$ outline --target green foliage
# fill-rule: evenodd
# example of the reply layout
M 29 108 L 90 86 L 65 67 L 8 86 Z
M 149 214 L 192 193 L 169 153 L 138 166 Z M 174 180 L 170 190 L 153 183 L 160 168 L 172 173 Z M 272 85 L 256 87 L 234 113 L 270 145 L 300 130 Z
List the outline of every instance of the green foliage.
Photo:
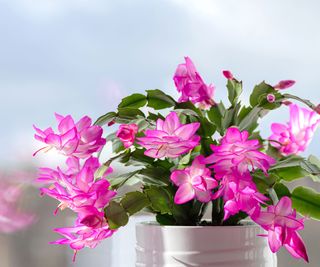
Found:
M 228 92 L 228 96 L 229 100 L 233 107 L 237 103 L 238 99 L 242 92 L 242 82 L 240 82 L 236 80 L 228 80 L 227 85 Z
M 129 107 L 125 107 L 123 108 L 118 108 L 118 111 L 117 116 L 115 120 L 118 123 L 122 124 L 126 124 L 133 123 L 131 122 L 139 117 L 144 117 L 144 113 L 140 110 L 136 108 Z
M 276 183 L 273 187 L 273 188 L 277 195 L 278 199 L 280 199 L 285 196 L 291 197 L 291 195 L 290 191 L 284 184 L 279 182 L 280 183 Z
M 114 201 L 111 201 L 107 207 L 105 209 L 105 213 L 106 217 L 108 220 L 108 222 L 110 229 L 116 229 L 122 226 L 124 226 L 128 223 L 129 217 L 126 211 L 123 206 L 119 203 Z
M 279 177 L 274 174 L 269 174 L 269 176 L 267 176 L 260 170 L 258 170 L 253 173 L 253 180 L 255 183 L 258 189 L 258 191 L 264 194 L 268 193 L 268 190 L 273 187 L 273 186 L 279 178 Z
M 253 107 L 258 106 L 262 107 L 267 110 L 271 110 L 280 107 L 281 103 L 280 101 L 284 98 L 280 93 L 271 86 L 263 82 L 258 85 L 256 85 L 251 95 L 250 96 L 250 105 Z M 267 96 L 268 94 L 273 94 L 277 100 L 273 103 L 269 103 L 267 100 Z
M 257 128 L 258 124 L 258 119 L 260 118 L 262 110 L 264 110 L 260 107 L 259 107 L 255 106 L 257 107 L 245 109 L 241 115 L 243 117 L 240 121 L 238 125 L 238 126 L 241 131 L 246 130 L 250 132 L 254 131 Z M 246 113 L 246 115 L 243 114 Z
M 94 174 L 94 177 L 95 179 L 102 178 L 106 172 L 110 167 L 109 168 L 109 164 L 102 164 L 96 171 Z
M 137 173 L 138 175 L 140 170 L 135 170 L 137 171 L 134 171 L 119 175 L 116 177 L 109 178 L 112 189 L 117 189 L 126 184 L 128 184 L 129 181 L 134 180 L 133 184 L 137 183 L 140 181 L 137 177 Z
M 106 114 L 99 117 L 94 124 L 97 125 L 102 126 L 112 121 L 117 117 L 117 113 L 113 112 L 110 112 L 106 113 Z
M 176 223 L 176 221 L 172 215 L 166 214 L 162 214 L 158 213 L 156 216 L 156 221 L 161 225 L 175 225 Z
M 320 182 L 320 169 L 315 163 L 316 158 L 314 156 L 308 159 L 303 158 L 298 156 L 290 156 L 285 159 L 280 161 L 269 170 L 274 173 L 282 179 L 286 181 L 290 182 L 294 180 L 303 178 L 308 177 L 312 178 L 315 182 Z
M 147 102 L 147 97 L 141 94 L 133 94 L 129 96 L 122 99 L 121 103 L 118 106 L 118 108 L 139 108 L 145 106 Z
M 129 213 L 130 216 L 140 211 L 146 207 L 150 205 L 149 199 L 143 193 L 136 191 L 134 192 L 130 192 L 125 195 L 122 199 L 121 202 L 121 204 L 125 210 Z
M 171 215 L 172 214 L 173 202 L 173 198 L 164 188 L 152 186 L 150 187 L 144 191 L 148 198 L 151 204 L 151 207 L 153 211 L 161 214 L 167 214 Z
M 207 112 L 209 120 L 216 126 L 217 131 L 221 134 L 223 134 L 222 131 L 222 120 L 225 111 L 221 111 L 220 107 L 219 109 L 219 103 L 218 105 L 212 106 L 208 112 Z
M 301 215 L 313 218 L 314 219 L 320 220 L 320 194 L 311 188 L 301 186 L 294 189 L 291 196 L 293 202 L 293 206 Z
M 170 96 L 161 91 L 161 90 L 156 89 L 154 90 L 147 90 L 147 96 L 148 104 L 147 106 L 152 108 L 156 110 L 168 108 L 175 106 L 176 103 L 174 99 Z

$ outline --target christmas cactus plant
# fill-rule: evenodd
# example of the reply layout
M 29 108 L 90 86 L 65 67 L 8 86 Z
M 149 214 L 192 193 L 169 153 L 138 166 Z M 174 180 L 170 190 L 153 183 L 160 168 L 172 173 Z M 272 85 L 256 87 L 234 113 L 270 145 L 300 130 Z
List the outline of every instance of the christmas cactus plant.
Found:
M 308 177 L 320 182 L 320 162 L 314 155 L 307 158 L 300 155 L 308 146 L 320 122 L 319 107 L 309 101 L 287 93 L 287 89 L 295 83 L 290 80 L 282 81 L 273 86 L 263 82 L 255 86 L 250 96 L 250 105 L 241 104 L 242 83 L 228 71 L 222 72 L 226 80 L 229 103 L 225 104 L 214 99 L 214 85 L 205 84 L 189 57 L 178 66 L 174 76 L 174 84 L 181 95 L 178 101 L 160 90 L 147 90 L 145 94 L 133 94 L 124 98 L 118 106 L 117 111 L 106 113 L 94 123 L 86 115 L 76 123 L 71 116 L 56 115 L 58 126 L 56 132 L 51 128 L 44 130 L 35 127 L 36 133 L 35 138 L 46 144 L 39 151 L 53 148 L 66 157 L 65 163 L 56 169 L 40 168 L 38 181 L 49 186 L 41 188 L 42 193 L 60 201 L 56 212 L 68 207 L 78 215 L 73 226 L 54 230 L 64 237 L 52 243 L 68 245 L 76 252 L 86 247 L 94 248 L 100 241 L 113 235 L 128 223 L 129 217 L 143 210 L 153 214 L 160 225 L 182 225 L 229 226 L 241 224 L 241 220 L 249 218 L 266 230 L 266 236 L 256 238 L 268 238 L 270 248 L 274 253 L 284 246 L 293 257 L 309 260 L 305 246 L 298 232 L 304 228 L 304 219 L 320 219 L 320 194 L 312 189 L 301 185 L 290 191 L 287 186 L 291 181 Z M 270 112 L 275 111 L 282 106 L 288 109 L 290 120 L 286 123 L 274 123 L 270 126 L 273 134 L 269 137 L 261 136 L 258 128 L 260 120 Z M 102 149 L 111 143 L 113 152 L 107 160 L 99 159 Z M 122 175 L 112 175 L 112 166 L 115 161 L 123 164 Z M 206 221 L 203 217 L 208 207 L 212 210 L 212 219 Z M 105 137 L 104 132 L 115 128 L 115 132 Z M 300 102 L 304 108 L 290 101 Z M 120 189 L 126 185 L 126 194 Z M 125 166 L 131 166 L 130 171 L 126 170 Z

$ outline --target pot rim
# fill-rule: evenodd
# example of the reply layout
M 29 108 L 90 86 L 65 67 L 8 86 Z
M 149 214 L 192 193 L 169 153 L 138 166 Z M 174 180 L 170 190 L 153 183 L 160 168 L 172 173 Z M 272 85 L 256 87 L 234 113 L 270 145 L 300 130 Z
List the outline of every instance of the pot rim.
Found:
M 151 221 L 139 222 L 135 224 L 138 226 L 152 227 L 161 228 L 167 228 L 174 229 L 172 228 L 193 229 L 204 229 L 212 228 L 216 229 L 219 228 L 223 229 L 238 228 L 261 228 L 260 226 L 252 221 L 248 220 L 244 220 L 241 225 L 215 226 L 210 225 L 204 226 L 196 226 L 176 225 L 161 225 L 157 222 L 155 221 Z

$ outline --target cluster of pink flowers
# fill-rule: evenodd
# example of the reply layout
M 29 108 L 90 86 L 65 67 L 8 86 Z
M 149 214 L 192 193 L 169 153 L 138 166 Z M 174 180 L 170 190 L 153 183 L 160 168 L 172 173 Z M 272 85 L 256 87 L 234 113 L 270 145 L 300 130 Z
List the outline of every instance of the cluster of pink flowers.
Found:
M 49 150 L 53 148 L 57 150 L 62 154 L 66 156 L 70 156 L 72 155 L 81 158 L 86 158 L 92 154 L 101 150 L 104 145 L 105 145 L 106 141 L 105 139 L 101 137 L 103 131 L 101 127 L 92 125 L 92 120 L 86 116 L 84 117 L 76 123 L 74 122 L 73 118 L 69 115 L 65 117 L 55 113 L 58 124 L 58 132 L 60 133 L 55 133 L 51 127 L 43 131 L 38 128 L 34 126 L 35 131 L 36 129 L 35 139 L 36 139 L 46 144 L 46 146 L 37 151 L 36 153 L 41 150 Z
M 210 166 L 214 170 L 215 178 L 221 181 L 218 191 L 214 194 L 213 199 L 222 197 L 225 204 L 224 208 L 225 212 L 225 216 L 224 219 L 228 219 L 232 215 L 236 214 L 240 211 L 243 211 L 250 215 L 255 214 L 259 209 L 261 204 L 268 200 L 263 194 L 259 193 L 254 182 L 253 181 L 250 172 L 260 168 L 266 175 L 270 166 L 276 162 L 273 158 L 259 151 L 261 146 L 258 140 L 248 140 L 249 134 L 246 130 L 242 132 L 236 127 L 232 127 L 227 130 L 226 135 L 222 138 L 219 145 L 212 145 L 211 147 L 214 153 L 205 159 L 206 164 L 214 164 Z
M 134 122 L 120 125 L 115 135 L 125 148 L 124 155 L 130 150 L 138 149 L 157 163 L 167 158 L 171 171 L 170 180 L 176 188 L 174 199 L 174 204 L 183 204 L 195 200 L 205 203 L 222 199 L 224 220 L 228 220 L 232 216 L 244 211 L 255 222 L 268 232 L 267 237 L 272 252 L 276 252 L 283 246 L 295 257 L 308 261 L 307 252 L 298 231 L 304 229 L 304 219 L 298 219 L 290 198 L 282 197 L 279 201 L 272 199 L 275 205 L 270 205 L 271 200 L 259 191 L 253 177 L 257 171 L 268 179 L 269 173 L 275 168 L 269 169 L 278 162 L 263 151 L 262 141 L 250 138 L 251 133 L 234 126 L 229 127 L 221 138 L 215 142 L 205 136 L 206 140 L 201 140 L 201 135 L 204 125 L 194 121 L 194 117 L 215 121 L 205 110 L 214 111 L 214 86 L 205 84 L 190 58 L 186 57 L 185 63 L 179 64 L 173 77 L 176 88 L 181 95 L 178 102 L 192 102 L 198 109 L 191 105 L 190 110 L 197 112 L 196 116 L 186 116 L 187 123 L 182 123 L 177 111 L 171 111 L 164 119 L 158 118 L 154 126 L 138 134 L 140 128 Z M 75 123 L 71 116 L 55 115 L 59 125 L 57 133 L 51 128 L 44 130 L 34 127 L 36 131 L 35 138 L 46 145 L 37 151 L 55 149 L 67 157 L 65 168 L 41 168 L 37 181 L 48 186 L 40 189 L 42 194 L 52 197 L 60 202 L 56 211 L 68 208 L 78 214 L 74 227 L 61 228 L 54 230 L 64 237 L 51 243 L 69 245 L 76 252 L 85 247 L 94 248 L 104 239 L 111 236 L 115 231 L 109 228 L 104 209 L 115 196 L 116 192 L 110 189 L 110 184 L 106 178 L 113 169 L 109 168 L 99 177 L 94 177 L 101 165 L 98 159 L 93 154 L 100 151 L 107 142 L 102 136 L 103 131 L 100 126 L 92 125 L 91 119 L 86 116 Z M 305 151 L 320 123 L 320 105 L 313 110 L 302 108 L 286 100 L 281 103 L 290 107 L 290 121 L 286 124 L 274 123 L 271 128 L 273 133 L 269 138 L 270 144 L 279 150 L 284 157 Z M 283 80 L 275 85 L 266 93 L 263 86 L 261 95 L 270 103 L 278 103 L 281 95 L 279 90 L 286 89 L 296 84 L 293 80 Z M 230 71 L 224 70 L 223 74 L 228 80 L 228 85 L 239 83 Z M 207 153 L 206 142 L 210 142 L 212 151 L 204 156 L 200 154 L 204 151 Z M 233 108 L 238 98 L 233 99 L 228 95 Z M 147 95 L 148 107 L 153 107 Z M 212 127 L 219 127 L 219 123 L 212 123 Z M 225 114 L 220 114 L 222 124 Z M 112 125 L 118 120 L 114 119 L 108 125 Z M 190 166 L 186 166 L 185 160 L 190 161 Z M 238 109 L 233 116 L 237 118 Z M 302 100 L 313 108 L 312 104 Z M 185 158 L 178 158 L 188 153 Z M 174 106 L 180 108 L 181 104 Z M 228 126 L 222 126 L 223 130 Z M 170 167 L 175 165 L 176 169 Z M 283 95 L 284 99 L 289 98 Z
M 66 170 L 46 168 L 41 168 L 37 181 L 48 186 L 40 189 L 42 194 L 47 195 L 59 201 L 60 203 L 55 213 L 60 209 L 68 208 L 77 213 L 77 218 L 74 226 L 54 230 L 65 237 L 52 243 L 68 245 L 74 250 L 76 255 L 77 251 L 85 247 L 93 248 L 104 239 L 112 235 L 114 231 L 109 229 L 107 220 L 104 215 L 104 209 L 109 202 L 117 193 L 109 189 L 110 184 L 105 178 L 112 170 L 111 168 L 107 169 L 100 179 L 95 179 L 95 174 L 101 165 L 98 159 L 92 156 L 93 153 L 101 150 L 106 141 L 102 136 L 102 128 L 99 126 L 92 126 L 90 118 L 84 117 L 77 123 L 69 116 L 64 117 L 56 114 L 59 125 L 58 126 L 59 134 L 55 134 L 51 128 L 42 131 L 37 128 L 35 138 L 47 144 L 49 148 L 53 147 L 63 154 L 67 156 L 66 163 Z
M 282 198 L 276 206 L 269 206 L 267 211 L 262 211 L 261 204 L 267 205 L 268 198 L 258 191 L 250 173 L 258 168 L 268 175 L 268 168 L 277 162 L 271 157 L 259 151 L 260 147 L 259 140 L 248 140 L 249 135 L 247 131 L 241 132 L 237 127 L 232 127 L 227 130 L 226 134 L 221 140 L 219 145 L 212 145 L 213 154 L 205 159 L 203 156 L 198 156 L 193 162 L 191 166 L 181 170 L 174 170 L 171 175 L 171 179 L 174 184 L 179 187 L 176 193 L 174 200 L 176 204 L 183 204 L 195 198 L 201 202 L 208 202 L 215 199 L 222 198 L 224 201 L 224 220 L 240 212 L 245 212 L 257 223 L 261 225 L 264 229 L 268 231 L 267 235 L 272 252 L 278 251 L 281 246 L 286 247 L 289 252 L 296 258 L 302 258 L 308 261 L 308 258 L 305 247 L 301 238 L 296 231 L 303 229 L 303 220 L 296 219 L 296 212 L 292 210 L 291 199 L 286 197 Z M 212 163 L 211 167 L 214 171 L 214 178 L 212 178 L 211 171 L 205 166 Z M 211 191 L 216 188 L 215 194 Z

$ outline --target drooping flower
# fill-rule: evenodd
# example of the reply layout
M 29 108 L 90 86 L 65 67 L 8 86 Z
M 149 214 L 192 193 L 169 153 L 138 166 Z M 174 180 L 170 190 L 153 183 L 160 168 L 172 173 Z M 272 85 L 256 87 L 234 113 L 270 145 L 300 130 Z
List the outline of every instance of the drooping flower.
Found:
M 281 81 L 277 84 L 273 86 L 276 89 L 286 89 L 292 87 L 295 83 L 295 81 L 293 80 L 283 80 Z
M 57 149 L 61 153 L 67 156 L 71 156 L 72 155 L 81 158 L 85 158 L 89 157 L 94 153 L 100 151 L 107 141 L 102 137 L 103 131 L 101 127 L 96 125 L 91 125 L 92 123 L 91 119 L 86 116 L 81 119 L 76 123 L 74 122 L 73 118 L 69 115 L 65 117 L 55 113 L 58 124 L 58 133 L 55 133 L 51 127 L 43 131 L 38 128 L 34 126 L 35 131 L 36 129 L 35 139 L 39 140 L 47 145 L 36 152 L 35 154 L 41 150 L 49 150 L 53 148 Z
M 205 109 L 209 108 L 215 104 L 213 100 L 214 91 L 214 87 L 212 84 L 206 85 L 197 71 L 193 63 L 189 57 L 185 57 L 185 63 L 179 64 L 177 68 L 173 78 L 177 89 L 181 94 L 181 96 L 178 101 L 181 102 L 185 102 L 190 101 L 195 104 L 198 104 L 200 108 Z
M 292 200 L 288 197 L 282 197 L 278 203 L 274 206 L 268 206 L 267 211 L 261 211 L 258 216 L 253 216 L 252 219 L 268 232 L 268 239 L 270 248 L 273 253 L 277 252 L 281 246 L 285 247 L 293 257 L 297 258 L 301 258 L 308 262 L 308 257 L 306 249 L 304 244 L 300 236 L 297 232 L 298 230 L 302 230 L 304 227 L 303 219 L 297 219 L 296 211 L 292 209 Z
M 261 169 L 266 175 L 270 166 L 276 162 L 273 158 L 259 151 L 261 146 L 258 140 L 248 140 L 249 134 L 246 130 L 241 132 L 237 127 L 231 127 L 227 129 L 225 136 L 221 140 L 220 145 L 211 145 L 212 151 L 213 149 L 213 154 L 206 158 L 206 163 L 209 164 L 213 163 L 212 167 L 215 172 L 215 177 L 219 179 L 223 178 L 223 176 L 229 173 L 235 166 L 237 173 L 238 171 L 241 175 L 249 170 L 257 169 Z
M 55 229 L 55 233 L 56 232 L 64 236 L 63 238 L 50 243 L 52 244 L 65 245 L 69 245 L 71 249 L 75 250 L 74 251 L 73 261 L 75 261 L 75 257 L 78 251 L 86 247 L 90 248 L 94 248 L 102 241 L 107 238 L 112 236 L 115 231 L 110 229 L 105 219 L 100 227 L 96 228 L 89 227 L 85 225 L 78 222 L 72 227 L 68 227 Z
M 123 144 L 125 148 L 127 148 L 133 145 L 135 138 L 136 133 L 137 135 L 138 130 L 138 126 L 135 124 L 121 124 L 116 134 L 116 136 L 120 139 Z
M 179 187 L 175 195 L 174 202 L 177 204 L 182 204 L 187 202 L 195 198 L 201 202 L 209 202 L 212 197 L 212 189 L 217 186 L 217 181 L 211 177 L 211 171 L 201 162 L 205 159 L 203 156 L 199 156 L 194 159 L 191 166 L 186 168 L 183 170 L 177 170 L 173 171 L 170 178 L 175 185 Z
M 234 168 L 232 173 L 225 175 L 220 182 L 219 188 L 217 192 L 213 194 L 213 199 L 216 199 L 222 197 L 224 201 L 224 220 L 227 220 L 231 215 L 235 215 L 241 211 L 245 212 L 249 215 L 253 214 L 260 210 L 260 205 L 265 203 L 268 199 L 263 194 L 259 193 L 256 186 L 251 177 L 249 172 L 242 174 L 238 173 Z
M 305 151 L 307 147 L 310 143 L 318 126 L 320 122 L 320 116 L 314 111 L 307 109 L 299 107 L 298 105 L 293 104 L 289 106 L 290 110 L 290 120 L 288 124 L 273 123 L 271 127 L 273 134 L 269 138 L 271 145 L 279 149 L 280 152 L 285 156 L 299 153 Z M 272 142 L 272 140 L 275 141 L 277 142 Z
M 91 206 L 97 209 L 100 209 L 106 206 L 110 199 L 116 195 L 116 192 L 109 189 L 110 183 L 105 179 L 95 180 L 94 175 L 95 172 L 100 166 L 97 158 L 90 157 L 90 158 L 86 160 L 82 168 L 77 169 L 80 165 L 77 158 L 72 158 L 72 162 L 69 158 L 69 165 L 68 174 L 64 173 L 61 169 L 54 170 L 47 168 L 41 169 L 38 181 L 42 183 L 51 184 L 48 188 L 42 188 L 40 189 L 42 193 L 60 201 L 58 208 L 63 209 L 68 207 L 69 208 L 76 212 L 80 212 L 83 207 Z M 111 168 L 105 172 L 104 176 L 111 172 Z M 69 168 L 73 165 L 73 169 Z
M 188 152 L 198 145 L 200 140 L 199 136 L 194 134 L 200 126 L 200 123 L 197 122 L 188 124 L 181 124 L 178 116 L 175 112 L 171 112 L 164 120 L 158 119 L 155 130 L 145 130 L 145 137 L 138 138 L 138 144 L 147 149 L 145 152 L 145 155 L 153 158 L 162 158 L 164 157 L 175 158 L 183 154 Z

